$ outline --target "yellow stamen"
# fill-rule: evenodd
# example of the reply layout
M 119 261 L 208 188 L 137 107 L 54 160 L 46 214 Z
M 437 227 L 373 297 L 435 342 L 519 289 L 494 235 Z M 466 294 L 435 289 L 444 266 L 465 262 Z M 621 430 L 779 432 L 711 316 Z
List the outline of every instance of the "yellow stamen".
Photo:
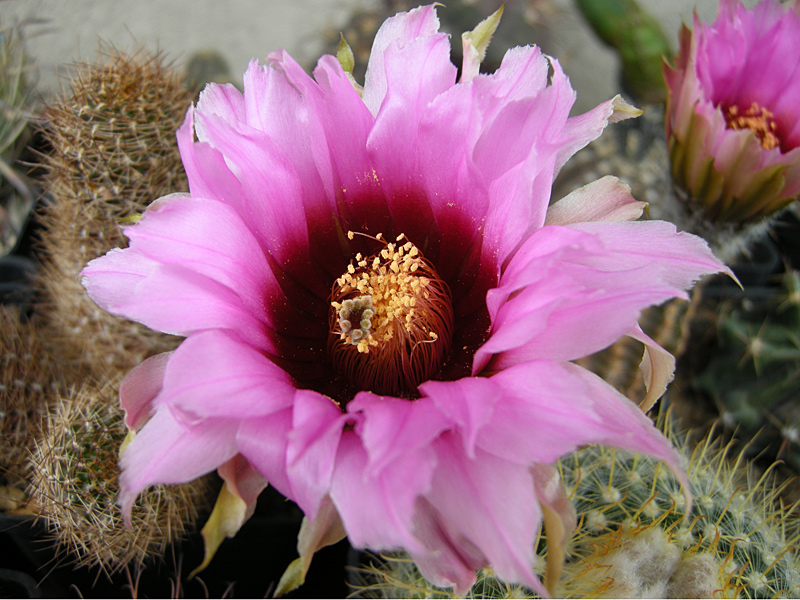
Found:
M 774 114 L 767 109 L 759 106 L 756 102 L 752 102 L 751 107 L 742 112 L 737 105 L 732 105 L 723 111 L 728 128 L 735 130 L 749 129 L 755 133 L 764 149 L 769 150 L 780 146 L 781 140 L 777 133 L 777 125 L 774 119 Z
M 395 243 L 389 243 L 379 234 L 372 239 L 384 245 L 373 257 L 365 258 L 359 252 L 348 266 L 346 272 L 335 281 L 331 296 L 329 351 L 334 367 L 360 389 L 382 394 L 414 396 L 417 386 L 440 370 L 449 352 L 452 339 L 453 319 L 452 303 L 448 287 L 439 277 L 434 268 L 422 255 L 418 248 L 403 235 L 398 236 Z M 353 239 L 353 233 L 348 231 L 348 238 Z

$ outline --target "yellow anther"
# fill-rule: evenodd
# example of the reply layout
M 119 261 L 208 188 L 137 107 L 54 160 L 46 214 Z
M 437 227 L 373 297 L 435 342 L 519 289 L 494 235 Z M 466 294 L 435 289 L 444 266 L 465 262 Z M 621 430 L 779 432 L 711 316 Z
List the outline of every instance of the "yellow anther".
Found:
M 451 343 L 453 321 L 451 301 L 448 289 L 414 244 L 404 235 L 397 236 L 396 243 L 386 243 L 381 233 L 373 237 L 363 234 L 357 234 L 382 243 L 383 247 L 369 258 L 357 253 L 344 275 L 337 279 L 331 297 L 331 334 L 329 349 L 334 365 L 358 387 L 378 393 L 395 394 L 412 393 L 418 384 L 435 373 L 444 362 Z

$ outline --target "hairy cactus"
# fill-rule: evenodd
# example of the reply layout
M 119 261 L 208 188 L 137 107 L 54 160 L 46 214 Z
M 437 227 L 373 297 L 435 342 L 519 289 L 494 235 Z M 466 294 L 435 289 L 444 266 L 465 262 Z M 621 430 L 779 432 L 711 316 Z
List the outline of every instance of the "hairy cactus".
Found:
M 160 555 L 168 545 L 193 528 L 200 513 L 208 509 L 211 489 L 208 479 L 201 479 L 179 486 L 157 486 L 141 496 L 133 510 L 131 527 L 124 527 L 117 502 L 119 469 L 117 465 L 120 447 L 126 437 L 127 431 L 116 401 L 118 382 L 110 382 L 98 389 L 86 386 L 66 396 L 59 397 L 55 408 L 48 416 L 45 432 L 36 445 L 32 460 L 31 498 L 46 521 L 58 546 L 69 550 L 78 565 L 98 565 L 110 573 L 132 563 L 140 565 L 151 555 Z
M 174 136 L 192 100 L 190 91 L 182 85 L 180 75 L 164 63 L 162 57 L 141 51 L 129 56 L 109 47 L 103 47 L 98 64 L 75 66 L 66 95 L 49 106 L 45 113 L 45 136 L 53 151 L 43 158 L 48 171 L 46 187 L 51 199 L 42 216 L 45 232 L 42 243 L 43 264 L 38 283 L 42 291 L 44 315 L 51 315 L 47 322 L 53 342 L 68 351 L 73 361 L 93 364 L 99 374 L 110 368 L 128 369 L 148 355 L 171 347 L 171 340 L 128 321 L 117 319 L 98 309 L 88 297 L 78 281 L 78 274 L 87 262 L 124 243 L 119 225 L 122 220 L 138 213 L 159 196 L 188 189 Z
M 40 433 L 43 420 L 55 394 L 64 390 L 64 375 L 57 361 L 48 354 L 37 329 L 31 322 L 21 320 L 19 312 L 16 308 L 0 305 L 0 383 L 0 494 L 3 498 L 0 509 L 9 512 L 24 510 L 26 502 L 24 492 L 29 476 L 28 458 L 33 449 L 35 437 Z
M 561 461 L 561 473 L 580 517 L 580 524 L 567 550 L 569 556 L 556 593 L 557 597 L 739 597 L 758 598 L 791 597 L 800 587 L 800 556 L 797 545 L 800 528 L 797 511 L 781 507 L 779 494 L 768 472 L 758 479 L 744 468 L 742 453 L 732 457 L 732 444 L 720 449 L 708 436 L 694 450 L 675 430 L 670 417 L 660 420 L 665 432 L 684 455 L 695 505 L 687 516 L 684 492 L 665 468 L 654 460 L 605 447 L 590 447 L 577 452 Z M 402 556 L 386 555 L 360 570 L 363 581 L 356 588 L 358 597 L 451 598 L 449 592 L 433 588 L 419 574 L 410 560 Z M 499 582 L 485 570 L 468 596 L 474 598 L 536 597 L 531 591 Z M 541 551 L 547 540 L 540 540 Z

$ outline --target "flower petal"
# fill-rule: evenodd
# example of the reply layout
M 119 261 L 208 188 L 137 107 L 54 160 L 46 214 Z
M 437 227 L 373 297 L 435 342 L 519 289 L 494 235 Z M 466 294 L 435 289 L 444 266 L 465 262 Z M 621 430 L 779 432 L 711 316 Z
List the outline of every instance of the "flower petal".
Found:
M 420 62 L 424 63 L 429 45 L 436 45 L 441 38 L 447 39 L 445 34 L 439 34 L 439 21 L 436 15 L 435 4 L 416 8 L 410 11 L 398 14 L 384 22 L 376 34 L 368 62 L 363 94 L 363 101 L 373 115 L 377 116 L 391 87 L 401 89 L 404 84 L 420 82 L 424 79 L 419 74 Z M 423 43 L 405 57 L 407 63 L 404 68 L 400 61 L 387 61 L 386 54 L 390 47 L 402 47 L 416 39 L 427 40 L 428 48 Z M 449 49 L 446 59 L 451 68 L 440 72 L 444 77 L 443 81 L 424 82 L 441 91 L 455 83 L 455 67 L 450 64 Z
M 491 422 L 481 430 L 477 444 L 486 451 L 520 464 L 553 463 L 560 457 L 586 444 L 604 444 L 650 455 L 677 469 L 680 459 L 667 440 L 637 406 L 600 378 L 585 369 L 574 364 L 540 360 L 515 365 L 490 378 L 503 389 L 503 398 L 495 407 L 495 415 Z
M 434 474 L 431 491 L 426 497 L 453 531 L 457 531 L 480 551 L 497 574 L 504 581 L 522 583 L 542 594 L 548 595 L 533 570 L 535 558 L 534 544 L 541 519 L 530 472 L 528 468 L 478 450 L 474 459 L 467 459 L 458 436 L 444 434 L 435 443 L 439 467 Z
M 334 544 L 346 537 L 346 532 L 330 500 L 326 498 L 321 507 L 319 513 L 315 519 L 311 520 L 307 517 L 303 519 L 298 537 L 297 549 L 300 556 L 290 564 L 282 576 L 272 597 L 281 597 L 303 584 L 314 554 L 323 547 Z
M 412 402 L 403 399 L 380 396 L 367 392 L 361 392 L 347 406 L 348 414 L 359 416 L 358 431 L 368 455 L 368 474 L 376 474 L 387 468 L 388 464 L 405 454 L 428 446 L 435 437 L 451 424 L 450 420 L 440 411 L 430 399 L 423 397 Z
M 119 392 L 121 408 L 125 411 L 125 423 L 129 430 L 138 431 L 149 419 L 155 410 L 154 401 L 163 387 L 164 372 L 173 352 L 167 352 L 150 357 L 132 369 L 125 377 L 121 383 Z
M 169 484 L 186 483 L 214 470 L 237 454 L 235 438 L 238 425 L 236 421 L 215 419 L 188 426 L 175 419 L 167 406 L 161 406 L 127 446 L 120 457 L 120 502 L 126 523 L 130 523 L 130 512 L 137 495 L 146 488 L 156 483 Z
M 453 424 L 463 439 L 463 450 L 469 458 L 474 458 L 476 440 L 481 429 L 491 421 L 495 405 L 502 393 L 502 389 L 489 378 L 475 377 L 470 377 L 452 381 L 428 381 L 419 386 L 419 390 L 425 396 L 431 398 L 436 406 Z
M 367 547 L 378 550 L 402 547 L 412 551 L 423 550 L 413 531 L 413 516 L 417 499 L 428 491 L 436 463 L 436 458 L 430 446 L 411 450 L 389 463 L 379 473 L 373 474 L 369 468 L 368 454 L 356 433 L 351 431 L 343 435 L 339 446 L 331 488 L 331 498 L 345 526 L 352 545 L 356 547 Z
M 288 498 L 293 498 L 292 488 L 287 475 L 287 461 L 286 456 L 289 434 L 292 428 L 292 409 L 288 408 L 261 418 L 253 418 L 242 421 L 236 434 L 236 443 L 240 452 L 257 471 L 268 480 L 271 485 Z
M 713 257 L 705 242 L 699 238 L 683 233 L 676 233 L 673 225 L 663 222 L 578 223 L 566 228 L 549 226 L 539 230 L 526 241 L 508 266 L 498 288 L 488 293 L 487 304 L 493 317 L 493 334 L 476 354 L 473 370 L 476 374 L 488 361 L 491 354 L 497 355 L 491 368 L 500 369 L 520 361 L 542 358 L 572 360 L 605 348 L 624 335 L 635 323 L 642 309 L 674 297 L 685 297 L 685 291 L 703 274 L 729 270 Z
M 643 374 L 645 386 L 647 392 L 645 397 L 639 404 L 640 409 L 646 414 L 666 390 L 667 386 L 673 379 L 676 364 L 675 357 L 643 332 L 638 325 L 628 332 L 628 336 L 644 344 L 645 349 L 640 368 Z
M 330 398 L 309 390 L 297 390 L 294 400 L 292 426 L 286 451 L 287 469 L 293 492 L 293 498 L 311 521 L 315 520 L 321 504 L 330 489 L 337 451 L 344 426 L 348 418 Z
M 633 221 L 639 218 L 642 214 L 646 204 L 635 200 L 631 195 L 629 186 L 619 181 L 616 177 L 606 176 L 577 189 L 553 204 L 548 208 L 545 225 L 568 225 L 583 222 Z
M 185 336 L 206 329 L 229 329 L 237 332 L 249 343 L 265 350 L 274 351 L 274 344 L 267 334 L 267 325 L 249 311 L 237 294 L 229 288 L 197 272 L 178 265 L 162 265 L 128 248 L 124 250 L 113 250 L 88 264 L 82 272 L 82 283 L 93 300 L 108 312 L 140 322 L 158 331 Z
M 250 312 L 264 317 L 264 302 L 271 304 L 282 300 L 283 296 L 261 248 L 248 227 L 231 207 L 221 202 L 179 195 L 160 198 L 151 205 L 137 224 L 123 229 L 133 250 L 162 264 L 177 264 L 196 271 L 228 287 L 240 296 Z
M 240 454 L 219 467 L 218 472 L 225 482 L 209 518 L 201 531 L 204 542 L 205 553 L 202 563 L 189 574 L 190 579 L 207 567 L 224 539 L 233 537 L 254 512 L 258 495 L 266 488 L 267 482 Z
M 565 558 L 565 548 L 572 537 L 577 525 L 577 520 L 575 509 L 568 497 L 558 469 L 553 465 L 539 463 L 530 467 L 537 495 L 542 511 L 547 542 L 547 561 L 545 573 L 545 586 L 555 597 L 555 589 L 560 577 Z
M 257 417 L 262 417 L 292 405 L 296 390 L 290 377 L 260 352 L 228 332 L 220 330 L 211 330 L 189 336 L 174 353 L 166 368 L 161 399 L 169 405 L 178 418 L 191 422 L 209 418 L 247 419 Z

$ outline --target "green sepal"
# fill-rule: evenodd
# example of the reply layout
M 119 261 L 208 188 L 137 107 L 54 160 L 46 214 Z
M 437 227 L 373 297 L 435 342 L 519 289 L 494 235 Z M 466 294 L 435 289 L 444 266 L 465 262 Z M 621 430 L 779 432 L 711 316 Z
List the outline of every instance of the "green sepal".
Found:
M 493 36 L 497 29 L 504 10 L 504 3 L 500 8 L 491 15 L 482 21 L 471 31 L 462 33 L 462 41 L 468 44 L 477 51 L 480 62 L 485 58 L 486 52 Z
M 247 518 L 247 503 L 230 489 L 226 481 L 220 492 L 211 514 L 201 532 L 205 545 L 205 555 L 202 563 L 189 574 L 190 579 L 206 568 L 210 563 L 219 547 L 226 537 L 231 538 L 237 533 Z
M 354 53 L 342 34 L 340 34 L 340 41 L 336 57 L 345 72 L 352 74 L 355 64 Z
M 143 215 L 140 213 L 135 213 L 130 215 L 121 218 L 118 222 L 122 225 L 136 224 L 142 219 Z

